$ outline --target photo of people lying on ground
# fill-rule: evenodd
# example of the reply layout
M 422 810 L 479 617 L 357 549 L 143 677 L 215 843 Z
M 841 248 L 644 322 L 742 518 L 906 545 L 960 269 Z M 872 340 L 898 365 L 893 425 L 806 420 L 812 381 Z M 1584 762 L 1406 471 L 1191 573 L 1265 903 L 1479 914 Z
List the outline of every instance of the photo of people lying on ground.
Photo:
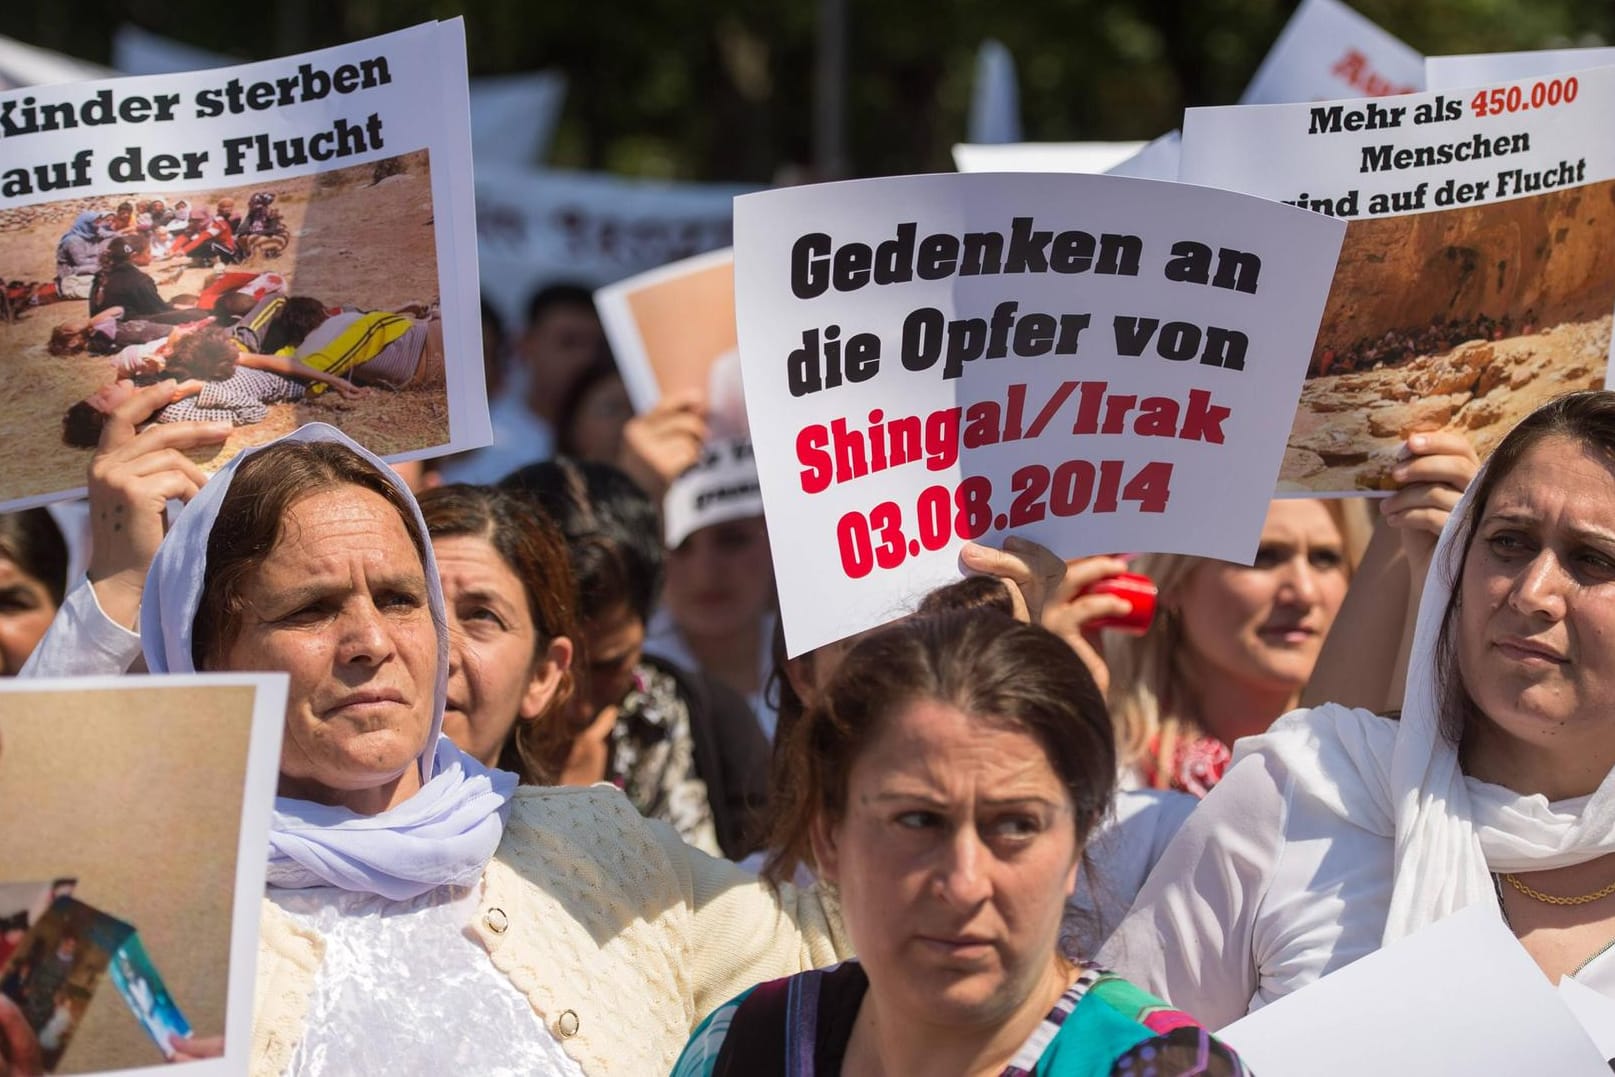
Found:
M 422 151 L 352 168 L 238 188 L 132 198 L 88 197 L 0 211 L 0 353 L 7 374 L 0 382 L 0 422 L 12 434 L 0 454 L 0 503 L 81 487 L 89 450 L 97 446 L 107 416 L 139 386 L 172 382 L 174 400 L 151 420 L 228 422 L 234 430 L 216 453 L 198 463 L 209 472 L 246 446 L 265 442 L 311 420 L 335 424 L 378 453 L 391 455 L 448 441 L 448 408 L 430 172 L 427 154 Z

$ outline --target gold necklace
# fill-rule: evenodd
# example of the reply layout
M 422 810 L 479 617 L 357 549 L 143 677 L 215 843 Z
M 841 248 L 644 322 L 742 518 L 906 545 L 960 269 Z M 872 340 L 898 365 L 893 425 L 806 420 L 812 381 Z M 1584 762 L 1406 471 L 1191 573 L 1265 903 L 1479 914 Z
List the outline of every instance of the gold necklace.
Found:
M 1615 882 L 1593 892 L 1577 896 L 1568 897 L 1546 894 L 1521 881 L 1517 876 L 1511 873 L 1506 873 L 1501 876 L 1514 888 L 1527 897 L 1542 903 L 1558 906 L 1578 906 L 1594 902 L 1615 894 Z

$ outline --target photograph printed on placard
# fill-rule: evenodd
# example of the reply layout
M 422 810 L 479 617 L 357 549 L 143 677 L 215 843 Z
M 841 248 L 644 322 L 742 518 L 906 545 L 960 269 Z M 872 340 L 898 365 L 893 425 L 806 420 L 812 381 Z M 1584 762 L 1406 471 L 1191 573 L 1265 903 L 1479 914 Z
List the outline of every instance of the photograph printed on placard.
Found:
M 167 378 L 175 385 L 175 401 L 155 416 L 157 423 L 198 419 L 229 421 L 234 433 L 202 466 L 211 472 L 246 446 L 264 443 L 310 420 L 332 423 L 384 456 L 443 444 L 450 439 L 430 161 L 424 150 L 344 169 L 215 190 L 85 197 L 0 210 L 0 270 L 7 282 L 0 345 L 10 375 L 0 387 L 0 422 L 10 434 L 0 455 L 0 502 L 79 486 L 107 413 L 141 385 Z
M 1615 251 L 1603 238 L 1615 224 L 1615 182 L 1602 182 L 1526 198 L 1421 214 L 1350 220 L 1278 482 L 1280 491 L 1395 489 L 1388 474 L 1409 434 L 1453 427 L 1472 439 L 1483 459 L 1518 421 L 1554 395 L 1604 385 L 1615 300 Z

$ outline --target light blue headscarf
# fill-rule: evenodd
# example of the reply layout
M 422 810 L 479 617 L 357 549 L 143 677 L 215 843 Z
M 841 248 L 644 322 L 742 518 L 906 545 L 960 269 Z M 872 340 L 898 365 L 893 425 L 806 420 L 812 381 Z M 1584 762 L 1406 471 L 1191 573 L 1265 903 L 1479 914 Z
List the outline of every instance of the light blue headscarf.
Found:
M 411 511 L 410 522 L 422 539 L 430 611 L 438 636 L 438 666 L 430 731 L 418 761 L 423 787 L 400 806 L 372 816 L 292 798 L 277 797 L 271 833 L 268 879 L 271 886 L 298 888 L 329 885 L 404 900 L 444 884 L 469 885 L 478 880 L 499 842 L 517 776 L 484 767 L 441 735 L 448 666 L 448 640 L 444 601 L 427 528 L 410 491 L 379 458 L 330 425 L 314 422 L 266 445 L 244 450 L 207 482 L 181 513 L 161 545 L 148 574 L 140 614 L 140 630 L 147 667 L 154 673 L 194 673 L 192 627 L 202 594 L 209 537 L 237 469 L 251 454 L 281 442 L 339 442 L 373 465 L 405 495 Z
M 63 240 L 75 235 L 93 242 L 102 238 L 102 234 L 95 224 L 104 214 L 96 211 L 86 211 L 80 213 L 76 218 L 68 233 L 64 234 Z

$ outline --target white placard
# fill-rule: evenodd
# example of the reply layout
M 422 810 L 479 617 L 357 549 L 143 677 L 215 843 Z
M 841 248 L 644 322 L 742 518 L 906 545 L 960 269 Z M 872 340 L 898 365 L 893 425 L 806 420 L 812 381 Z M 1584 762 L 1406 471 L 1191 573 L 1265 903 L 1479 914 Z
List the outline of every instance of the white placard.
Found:
M 1500 53 L 1455 55 L 1426 57 L 1425 64 L 1427 88 L 1431 90 L 1463 89 L 1494 83 L 1504 83 L 1568 73 L 1594 67 L 1615 65 L 1615 47 L 1589 47 L 1569 49 L 1550 49 Z
M 897 617 L 928 590 L 958 576 L 957 554 L 966 537 L 996 543 L 1012 532 L 1046 544 L 1064 556 L 1130 549 L 1168 550 L 1244 560 L 1254 552 L 1287 423 L 1344 230 L 1342 223 L 1259 200 L 1177 185 L 1098 176 L 979 174 L 918 176 L 801 187 L 736 200 L 736 301 L 746 399 L 767 514 L 788 646 L 793 655 Z
M 751 442 L 745 438 L 728 438 L 708 442 L 704 447 L 701 459 L 672 483 L 663 501 L 664 540 L 668 549 L 675 549 L 691 534 L 703 528 L 730 521 L 764 515 L 764 506 Z
M 237 58 L 198 47 L 149 31 L 130 23 L 123 23 L 114 31 L 112 43 L 112 65 L 120 72 L 130 75 L 151 75 L 179 73 L 227 67 L 240 62 Z
M 1021 137 L 1020 111 L 1017 76 L 1013 57 L 1007 47 L 997 40 L 988 39 L 978 47 L 967 128 L 970 140 L 975 143 L 994 144 L 1019 142 Z
M 1280 481 L 1280 492 L 1310 495 L 1388 492 L 1401 445 L 1410 433 L 1450 427 L 1470 436 L 1483 459 L 1517 420 L 1554 395 L 1605 384 L 1615 292 L 1615 252 L 1607 240 L 1615 226 L 1615 132 L 1606 119 L 1615 95 L 1615 68 L 1466 90 L 1306 104 L 1199 109 L 1186 113 L 1180 179 L 1286 201 L 1350 221 L 1336 282 L 1316 342 Z
M 1096 174 L 1105 172 L 1138 154 L 1147 145 L 1141 141 L 1120 142 L 1021 143 L 987 144 L 959 143 L 952 150 L 956 168 L 960 173 L 981 172 L 1051 172 Z
M 233 420 L 237 430 L 204 469 L 219 467 L 242 447 L 273 439 L 306 421 L 330 421 L 385 457 L 405 459 L 477 447 L 490 440 L 481 352 L 463 23 L 452 19 L 305 55 L 203 72 L 109 80 L 1 94 L 0 257 L 11 277 L 41 283 L 34 297 L 90 292 L 87 272 L 70 291 L 57 277 L 57 247 L 82 212 L 103 212 L 159 196 L 170 206 L 183 199 L 220 235 L 214 208 L 226 197 L 234 201 L 235 227 L 246 233 L 251 196 L 272 195 L 274 244 L 225 243 L 216 258 L 153 251 L 143 270 L 166 301 L 194 306 L 198 320 L 224 316 L 212 302 L 219 292 L 273 272 L 288 295 L 312 297 L 329 310 L 404 313 L 368 339 L 392 341 L 411 331 L 391 375 L 406 387 L 339 403 L 314 391 L 295 404 L 279 393 L 244 406 L 238 396 L 203 386 L 194 402 L 216 418 Z M 54 324 L 85 317 L 89 308 L 82 298 L 22 309 L 22 317 L 0 323 L 0 349 L 14 382 L 30 388 L 0 400 L 0 417 L 12 455 L 0 464 L 0 509 L 80 495 L 89 449 L 63 445 L 65 411 L 118 376 L 112 362 L 85 355 L 64 360 L 46 350 Z M 337 374 L 354 370 L 328 352 L 325 360 Z M 330 348 L 344 349 L 350 336 L 333 335 Z
M 6 37 L 0 35 L 0 90 L 30 86 L 55 84 L 111 76 L 117 73 L 103 66 Z
M 1217 1036 L 1235 1048 L 1253 1074 L 1359 1077 L 1374 1073 L 1431 1077 L 1542 1077 L 1608 1077 L 1609 1067 L 1545 977 L 1492 910 L 1477 905 L 1366 957 L 1222 1029 Z
M 732 236 L 732 204 L 734 196 L 757 189 L 752 186 L 728 184 L 689 184 L 626 179 L 602 174 L 545 170 L 498 165 L 478 169 L 476 180 L 476 211 L 483 290 L 509 326 L 523 326 L 529 300 L 541 287 L 561 281 L 595 288 L 690 256 L 729 246 Z
M 1246 105 L 1301 102 L 1363 96 L 1373 97 L 1416 92 L 1424 88 L 1423 56 L 1339 0 L 1304 0 L 1287 24 L 1239 101 Z
M 470 81 L 471 130 L 474 156 L 478 163 L 506 162 L 518 165 L 540 164 L 547 158 L 561 115 L 566 93 L 566 76 L 556 71 L 536 72 L 475 78 Z
M 1615 1066 L 1615 1000 L 1583 984 L 1572 976 L 1561 977 L 1558 987 L 1559 997 L 1577 1019 L 1602 1056 Z
M 743 435 L 747 429 L 740 385 L 734 306 L 733 250 L 725 248 L 672 263 L 597 290 L 594 297 L 611 350 L 636 411 L 647 411 L 666 395 L 694 391 L 706 401 L 713 438 Z
M 165 1059 L 156 1041 L 168 1011 L 148 1004 L 162 998 L 162 982 L 199 1041 L 223 1038 L 223 1056 L 186 1063 L 184 1072 L 219 1077 L 248 1073 L 259 927 L 287 693 L 286 675 L 270 673 L 0 681 L 0 885 L 72 878 L 72 897 L 134 928 L 161 983 L 133 989 L 127 1006 L 108 967 L 66 1038 L 64 1061 L 75 1072 L 148 1073 Z M 90 934 L 75 958 L 75 981 L 82 985 L 110 955 L 93 953 L 98 936 Z
M 1181 152 L 1181 132 L 1175 129 L 1146 144 L 1132 156 L 1107 170 L 1106 174 L 1132 178 L 1177 181 L 1179 175 Z
M 479 163 L 497 161 L 525 165 L 540 162 L 547 154 L 561 112 L 566 86 L 565 76 L 552 70 L 508 75 L 478 77 L 470 81 L 471 131 L 475 157 Z M 113 35 L 113 63 L 119 72 L 134 75 L 164 74 L 224 67 L 237 62 L 234 58 L 203 49 L 124 23 Z

